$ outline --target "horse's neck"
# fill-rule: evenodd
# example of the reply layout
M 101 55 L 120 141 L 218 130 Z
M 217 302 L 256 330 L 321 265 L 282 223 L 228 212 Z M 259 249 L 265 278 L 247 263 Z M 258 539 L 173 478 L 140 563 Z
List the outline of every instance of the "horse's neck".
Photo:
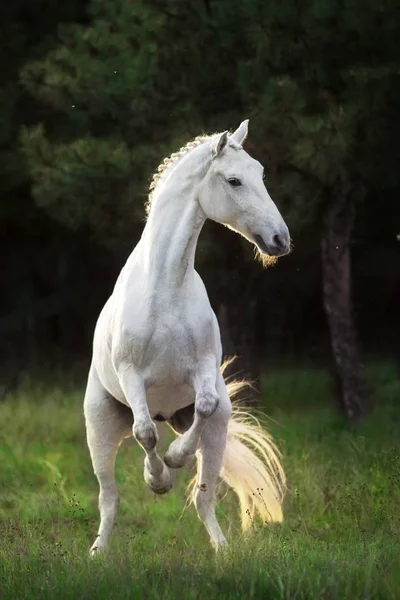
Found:
M 197 191 L 199 183 L 206 167 L 204 157 L 200 151 L 193 151 L 194 156 L 187 156 L 163 183 L 155 198 L 141 241 L 141 256 L 146 274 L 149 278 L 149 283 L 157 286 L 157 290 L 167 287 L 172 292 L 183 285 L 191 283 L 194 272 L 194 264 L 195 252 L 199 234 L 206 218 L 197 200 Z
M 183 198 L 177 197 L 170 205 L 166 203 L 160 206 L 156 214 L 150 216 L 141 240 L 141 248 L 144 269 L 150 280 L 160 288 L 163 284 L 173 287 L 179 286 L 190 279 L 194 269 L 194 258 L 198 237 L 205 219 L 195 200 L 187 197 Z

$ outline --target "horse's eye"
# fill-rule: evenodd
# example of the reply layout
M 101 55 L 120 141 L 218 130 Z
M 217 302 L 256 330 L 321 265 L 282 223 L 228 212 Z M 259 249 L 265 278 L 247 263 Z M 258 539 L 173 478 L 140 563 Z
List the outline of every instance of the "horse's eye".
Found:
M 236 187 L 241 186 L 241 181 L 239 179 L 235 178 L 229 178 L 228 181 L 231 186 Z

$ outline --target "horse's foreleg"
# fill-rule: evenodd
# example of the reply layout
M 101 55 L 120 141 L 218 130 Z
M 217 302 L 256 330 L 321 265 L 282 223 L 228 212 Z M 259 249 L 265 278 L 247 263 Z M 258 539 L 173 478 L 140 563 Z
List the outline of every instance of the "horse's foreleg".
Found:
M 213 546 L 217 549 L 225 545 L 226 541 L 215 515 L 215 492 L 221 468 L 225 449 L 228 424 L 231 412 L 231 404 L 222 375 L 217 385 L 220 400 L 218 407 L 209 419 L 201 435 L 198 456 L 198 468 L 197 483 L 194 497 L 194 501 L 199 518 L 203 521 L 209 534 Z
M 214 414 L 219 404 L 219 397 L 215 385 L 215 378 L 211 377 L 203 378 L 198 377 L 194 382 L 194 386 L 196 394 L 194 409 L 194 417 L 193 422 L 189 429 L 180 437 L 173 441 L 170 445 L 164 460 L 167 465 L 172 468 L 180 468 L 194 455 L 198 448 L 202 433 L 212 415 Z
M 157 428 L 151 418 L 148 407 L 145 390 L 142 380 L 135 373 L 132 368 L 127 368 L 118 376 L 127 401 L 131 408 L 134 416 L 133 435 L 144 450 L 146 454 L 144 465 L 144 479 L 154 493 L 161 494 L 166 493 L 171 489 L 172 485 L 170 474 L 168 468 L 158 454 L 156 448 L 158 440 Z
M 89 376 L 85 397 L 84 407 L 87 435 L 87 441 L 92 461 L 94 471 L 97 477 L 100 489 L 99 500 L 99 505 L 101 520 L 97 537 L 90 551 L 92 555 L 104 549 L 111 535 L 119 505 L 119 497 L 116 485 L 114 473 L 115 460 L 119 445 L 123 439 L 131 434 L 132 416 L 129 409 L 118 403 L 114 398 L 110 397 L 101 385 L 92 366 Z

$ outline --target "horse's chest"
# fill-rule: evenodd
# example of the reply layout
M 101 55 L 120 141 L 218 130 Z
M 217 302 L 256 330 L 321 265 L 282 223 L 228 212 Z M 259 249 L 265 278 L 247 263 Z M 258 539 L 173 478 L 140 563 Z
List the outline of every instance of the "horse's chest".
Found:
M 182 316 L 181 319 L 172 318 L 161 321 L 154 328 L 145 358 L 150 368 L 151 378 L 154 379 L 176 378 L 180 381 L 184 379 L 187 372 L 193 369 L 196 359 L 197 350 L 199 345 L 195 333 Z
M 190 326 L 184 315 L 180 316 L 175 315 L 155 321 L 151 337 L 151 347 L 154 352 L 160 348 L 164 347 L 164 351 L 168 346 L 168 354 L 172 355 L 183 351 L 191 353 L 195 352 L 196 340 L 196 335 Z
M 158 385 L 166 382 L 183 383 L 187 378 L 188 372 L 193 371 L 201 344 L 201 335 L 196 335 L 196 332 L 184 314 L 179 314 L 172 309 L 171 312 L 160 317 L 154 317 L 148 320 L 145 328 L 131 330 L 129 334 L 129 340 L 125 339 L 131 350 L 130 354 L 135 365 L 143 372 L 148 383 Z
M 122 313 L 121 326 L 119 330 L 121 334 L 116 341 L 116 348 L 124 363 L 131 362 L 143 375 L 147 386 L 171 384 L 182 385 L 192 379 L 203 357 L 217 354 L 213 315 L 208 299 L 199 293 L 188 293 L 184 288 L 181 293 L 175 293 L 172 298 L 166 294 L 153 295 L 147 302 L 139 303 L 132 299 L 124 305 L 128 308 Z M 135 312 L 131 310 L 130 306 L 135 306 Z

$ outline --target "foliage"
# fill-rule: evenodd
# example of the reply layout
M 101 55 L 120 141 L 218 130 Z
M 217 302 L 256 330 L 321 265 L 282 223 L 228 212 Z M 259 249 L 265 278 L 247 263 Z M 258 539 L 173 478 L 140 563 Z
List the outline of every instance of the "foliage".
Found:
M 41 261 L 35 238 L 43 237 L 41 253 L 57 254 L 62 240 L 70 274 L 81 269 L 80 253 L 87 257 L 85 268 L 98 288 L 99 300 L 104 300 L 124 260 L 141 234 L 149 178 L 163 157 L 199 133 L 235 127 L 244 117 L 250 117 L 249 151 L 267 165 L 267 186 L 290 226 L 296 252 L 278 266 L 281 274 L 267 277 L 252 262 L 252 251 L 230 233 L 208 226 L 201 238 L 197 261 L 206 282 L 225 282 L 211 292 L 213 305 L 239 295 L 241 305 L 250 305 L 256 289 L 259 298 L 272 298 L 258 303 L 258 314 L 273 312 L 275 303 L 271 288 L 282 289 L 301 272 L 305 284 L 280 297 L 281 323 L 289 318 L 297 324 L 301 338 L 308 328 L 295 314 L 311 311 L 318 301 L 319 253 L 318 218 L 329 191 L 340 179 L 359 190 L 360 205 L 354 240 L 359 254 L 354 269 L 359 303 L 373 289 L 381 289 L 382 264 L 387 263 L 385 293 L 375 297 L 382 318 L 396 301 L 398 281 L 391 265 L 398 257 L 394 224 L 399 222 L 399 120 L 396 115 L 400 97 L 399 20 L 395 0 L 386 0 L 366 6 L 362 0 L 316 1 L 301 6 L 285 0 L 274 6 L 255 0 L 234 0 L 179 2 L 111 0 L 66 3 L 61 7 L 47 0 L 32 4 L 19 0 L 2 8 L 3 69 L 4 83 L 0 96 L 3 119 L 0 128 L 0 208 L 9 254 L 15 258 L 16 268 L 1 264 L 10 298 L 2 310 L 11 312 L 21 293 L 14 284 L 14 269 L 24 271 L 26 254 L 36 254 L 38 265 Z M 60 301 L 57 318 L 82 328 L 88 313 L 73 312 Z M 35 281 L 40 278 L 36 267 L 23 293 L 42 303 L 42 291 Z M 46 285 L 62 297 L 58 275 Z M 35 330 L 45 326 L 34 311 L 29 317 Z M 82 298 L 90 293 L 84 286 L 75 288 Z M 61 289 L 76 286 L 72 278 Z M 224 275 L 229 262 L 229 287 Z M 372 320 L 365 306 L 365 322 Z M 22 327 L 19 340 L 28 334 Z M 94 313 L 87 327 L 93 327 Z
M 278 172 L 282 194 L 301 197 L 303 219 L 299 219 L 299 202 L 295 202 L 292 221 L 294 232 L 302 224 L 313 221 L 320 189 L 332 185 L 341 178 L 371 183 L 398 184 L 396 176 L 399 152 L 393 131 L 396 101 L 400 94 L 397 78 L 400 60 L 397 42 L 400 24 L 382 15 L 392 14 L 395 7 L 392 0 L 365 8 L 363 3 L 313 2 L 302 9 L 287 0 L 277 7 L 263 6 L 256 0 L 224 2 L 213 5 L 198 1 L 192 6 L 170 3 L 166 9 L 157 3 L 129 2 L 122 0 L 90 3 L 90 26 L 74 25 L 59 28 L 59 45 L 42 60 L 27 64 L 22 72 L 22 82 L 33 96 L 59 114 L 61 123 L 50 126 L 47 151 L 58 155 L 46 171 L 41 166 L 47 153 L 35 152 L 39 134 L 36 130 L 22 138 L 34 184 L 34 196 L 41 204 L 61 206 L 61 219 L 68 212 L 67 222 L 75 215 L 78 224 L 87 212 L 78 206 L 83 204 L 95 212 L 107 196 L 109 211 L 115 201 L 124 204 L 127 193 L 136 206 L 142 206 L 145 183 L 160 154 L 159 142 L 172 146 L 178 136 L 188 139 L 205 126 L 220 127 L 224 123 L 234 125 L 244 114 L 252 116 L 252 142 L 261 155 L 269 155 L 270 168 Z M 115 144 L 121 149 L 116 158 L 124 172 L 132 147 L 136 158 L 128 168 L 136 187 L 114 186 L 111 174 L 108 187 L 98 196 L 90 183 L 97 174 L 100 181 L 108 171 L 107 149 L 115 156 Z M 99 157 L 95 163 L 85 161 L 84 153 L 77 153 L 76 145 L 92 147 L 98 140 Z M 60 136 L 70 140 L 70 145 L 60 144 Z M 45 135 L 42 128 L 39 137 L 44 145 Z M 225 69 L 228 59 L 233 68 Z M 317 189 L 310 193 L 310 183 Z M 288 172 L 298 176 L 285 177 Z

